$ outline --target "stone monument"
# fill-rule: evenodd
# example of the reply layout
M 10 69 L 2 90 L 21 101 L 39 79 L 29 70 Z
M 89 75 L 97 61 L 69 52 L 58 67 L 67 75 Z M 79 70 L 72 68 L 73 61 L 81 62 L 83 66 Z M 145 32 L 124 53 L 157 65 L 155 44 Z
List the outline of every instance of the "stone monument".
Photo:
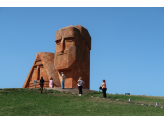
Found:
M 51 77 L 53 78 L 54 88 L 57 87 L 61 87 L 61 80 L 60 73 L 62 72 L 64 73 L 66 77 L 65 84 L 65 88 L 77 88 L 77 81 L 79 77 L 83 77 L 81 78 L 86 82 L 84 83 L 83 88 L 89 89 L 90 87 L 90 58 L 91 42 L 91 38 L 87 29 L 81 26 L 82 25 L 78 25 L 76 26 L 70 26 L 59 29 L 56 33 L 56 38 L 55 40 L 56 44 L 56 48 L 55 53 L 40 52 L 36 54 L 36 57 L 33 65 L 24 83 L 23 88 L 34 88 L 34 80 L 37 80 L 36 88 L 37 88 L 41 87 L 39 85 L 40 79 L 42 76 L 45 81 L 44 87 L 49 89 L 49 81 Z

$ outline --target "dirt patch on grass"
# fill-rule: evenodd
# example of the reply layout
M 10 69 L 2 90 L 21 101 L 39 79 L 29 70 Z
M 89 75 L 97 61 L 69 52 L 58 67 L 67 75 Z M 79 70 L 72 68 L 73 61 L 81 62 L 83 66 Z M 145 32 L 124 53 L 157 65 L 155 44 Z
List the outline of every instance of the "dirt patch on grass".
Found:
M 116 104 L 127 104 L 127 105 L 131 104 L 131 103 L 123 101 L 118 101 L 111 99 L 106 98 L 106 99 L 101 98 L 97 97 L 90 97 L 89 99 L 95 102 L 107 103 Z
M 76 88 L 68 88 L 62 89 L 58 87 L 56 88 L 45 88 L 45 90 L 54 90 L 58 91 L 63 92 L 74 94 L 79 94 L 79 90 Z M 83 93 L 84 94 L 92 92 L 96 92 L 97 91 L 86 89 L 82 89 Z

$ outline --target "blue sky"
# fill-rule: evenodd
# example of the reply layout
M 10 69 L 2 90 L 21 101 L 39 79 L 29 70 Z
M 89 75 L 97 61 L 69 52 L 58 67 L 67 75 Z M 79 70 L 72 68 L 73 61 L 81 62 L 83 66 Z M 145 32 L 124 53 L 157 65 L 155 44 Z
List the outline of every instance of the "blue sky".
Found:
M 21 88 L 34 62 L 37 52 L 50 52 L 54 53 L 56 48 L 55 40 L 56 36 L 56 31 L 61 28 L 71 25 L 75 26 L 79 24 L 85 27 L 89 32 L 92 38 L 91 42 L 90 73 L 90 90 L 97 90 L 102 83 L 102 80 L 105 79 L 107 84 L 107 93 L 117 94 L 122 94 L 129 93 L 133 95 L 164 96 L 163 90 L 164 86 L 164 35 L 164 8 L 153 8 L 149 7 L 145 8 L 120 7 L 88 8 L 64 8 L 57 7 L 47 8 L 10 8 L 1 7 L 0 10 L 0 76 L 1 80 L 0 84 L 0 88 Z

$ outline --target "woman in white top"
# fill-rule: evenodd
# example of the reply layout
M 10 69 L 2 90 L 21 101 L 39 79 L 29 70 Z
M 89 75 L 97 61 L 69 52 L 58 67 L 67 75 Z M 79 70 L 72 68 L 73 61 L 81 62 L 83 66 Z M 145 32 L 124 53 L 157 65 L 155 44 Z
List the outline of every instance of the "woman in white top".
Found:
M 77 83 L 79 91 L 79 96 L 81 96 L 82 92 L 82 87 L 85 82 L 82 80 L 82 76 L 81 78 L 80 76 L 78 82 L 77 80 L 78 84 Z
M 50 78 L 49 87 L 52 88 L 53 86 L 53 78 L 52 77 Z

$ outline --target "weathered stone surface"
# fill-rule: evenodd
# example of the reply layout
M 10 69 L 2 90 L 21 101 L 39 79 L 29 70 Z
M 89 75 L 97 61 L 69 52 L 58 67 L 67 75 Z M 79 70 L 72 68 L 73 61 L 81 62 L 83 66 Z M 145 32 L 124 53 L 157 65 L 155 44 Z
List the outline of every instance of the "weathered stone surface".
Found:
M 54 53 L 43 52 L 39 52 L 38 54 L 37 52 L 36 58 L 32 67 L 27 77 L 23 86 L 23 88 L 34 88 L 34 80 L 37 80 L 36 88 L 39 88 L 40 78 L 43 77 L 45 81 L 44 86 L 45 87 L 49 87 L 49 81 L 50 77 L 56 78 L 54 80 L 54 82 L 56 86 L 60 86 L 59 78 L 56 77 L 58 77 L 57 73 L 58 74 L 56 70 L 55 71 L 54 62 Z
M 23 88 L 33 88 L 34 86 L 34 80 L 37 79 L 37 83 L 36 87 L 39 87 L 39 81 L 42 76 L 45 81 L 45 87 L 48 87 L 50 77 L 52 77 L 54 81 L 54 87 L 61 87 L 61 80 L 60 73 L 62 72 L 64 73 L 66 77 L 65 84 L 65 88 L 77 88 L 77 81 L 79 77 L 83 77 L 81 78 L 86 82 L 83 86 L 83 88 L 89 89 L 90 87 L 90 58 L 91 42 L 91 38 L 88 32 L 85 28 L 80 25 L 76 25 L 78 26 L 70 26 L 59 29 L 56 33 L 56 38 L 55 40 L 56 44 L 56 48 L 55 53 L 51 53 L 41 52 L 37 53 L 35 61 L 27 77 L 23 86 Z

